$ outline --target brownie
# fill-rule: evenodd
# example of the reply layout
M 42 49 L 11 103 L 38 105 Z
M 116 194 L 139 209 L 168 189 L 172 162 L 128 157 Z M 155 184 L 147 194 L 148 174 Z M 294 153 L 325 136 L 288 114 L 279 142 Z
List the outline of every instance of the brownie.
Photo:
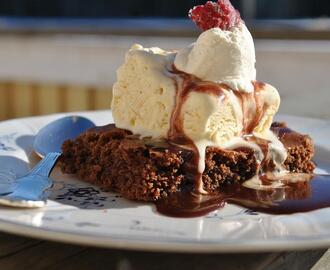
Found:
M 193 182 L 187 173 L 186 167 L 194 154 L 190 151 L 173 145 L 164 141 L 155 142 L 147 139 L 140 139 L 128 131 L 117 128 L 113 125 L 91 129 L 74 140 L 68 140 L 62 145 L 63 154 L 59 163 L 63 173 L 74 174 L 86 181 L 100 186 L 106 190 L 117 192 L 127 199 L 146 201 L 155 201 L 181 189 Z M 259 166 L 251 149 L 224 150 L 214 147 L 206 147 L 205 170 L 202 177 L 205 190 L 214 190 L 225 184 L 245 181 L 257 173 Z M 309 136 L 297 133 L 289 129 L 282 123 L 275 123 L 272 128 L 287 149 L 288 156 L 285 162 L 285 167 L 292 172 L 300 172 L 311 173 L 315 167 L 312 158 L 314 151 L 313 143 Z

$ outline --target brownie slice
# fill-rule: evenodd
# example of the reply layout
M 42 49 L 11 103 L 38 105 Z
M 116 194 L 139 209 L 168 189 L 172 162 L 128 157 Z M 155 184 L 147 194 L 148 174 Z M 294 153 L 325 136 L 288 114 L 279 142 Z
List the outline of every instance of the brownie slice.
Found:
M 285 166 L 290 172 L 305 173 L 312 173 L 316 167 L 312 159 L 314 155 L 314 145 L 312 139 L 307 135 L 303 135 L 292 130 L 287 127 L 286 123 L 281 122 L 273 123 L 271 129 L 276 134 L 287 150 L 288 156 L 285 162 Z
M 142 140 L 128 131 L 117 128 L 113 125 L 91 129 L 74 140 L 68 140 L 62 145 L 63 154 L 59 164 L 64 173 L 74 174 L 86 181 L 100 186 L 106 190 L 118 192 L 125 198 L 144 201 L 155 201 L 181 189 L 192 181 L 184 170 L 192 157 L 192 152 L 172 145 L 165 142 L 150 143 L 150 140 Z M 213 190 L 226 183 L 239 182 L 247 180 L 257 173 L 258 167 L 253 151 L 248 149 L 234 150 L 225 150 L 210 146 L 206 150 L 206 166 L 203 176 L 204 189 Z M 309 173 L 313 171 L 315 166 L 311 159 L 314 152 L 313 143 L 309 136 L 290 131 L 283 123 L 273 125 L 274 130 L 287 149 L 288 155 L 285 165 L 291 172 L 304 172 Z

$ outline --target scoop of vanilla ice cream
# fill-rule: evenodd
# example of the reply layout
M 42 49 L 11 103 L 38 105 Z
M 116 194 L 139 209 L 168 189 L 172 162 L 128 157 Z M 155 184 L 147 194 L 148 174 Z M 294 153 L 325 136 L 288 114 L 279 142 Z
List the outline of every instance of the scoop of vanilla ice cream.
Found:
M 159 137 L 166 137 L 169 129 L 169 125 L 172 112 L 175 102 L 176 87 L 173 79 L 166 75 L 166 66 L 173 63 L 174 53 L 165 51 L 159 48 L 144 48 L 140 45 L 135 45 L 127 52 L 125 62 L 117 71 L 117 81 L 114 85 L 113 89 L 112 112 L 117 127 L 129 130 L 136 134 L 140 134 L 144 136 Z
M 190 94 L 182 108 L 183 127 L 186 135 L 187 135 L 195 141 L 202 140 L 207 140 L 211 145 L 215 144 L 220 145 L 234 137 L 240 135 L 243 127 L 242 122 L 243 117 L 241 107 L 238 100 L 231 91 L 224 90 L 224 96 L 219 97 L 205 93 L 197 92 L 190 93 Z
M 223 89 L 223 96 L 219 97 L 205 93 L 197 92 L 190 93 L 182 108 L 183 124 L 185 134 L 195 141 L 203 140 L 207 140 L 210 145 L 215 145 L 220 146 L 226 143 L 232 139 L 241 136 L 243 131 L 243 118 L 245 117 L 239 98 L 230 90 Z M 263 90 L 259 92 L 259 100 L 262 108 L 267 108 L 262 115 L 259 122 L 252 132 L 263 137 L 268 136 L 268 132 L 274 116 L 278 110 L 280 103 L 280 97 L 276 89 L 269 84 L 265 84 Z M 255 108 L 250 111 L 252 118 L 256 112 Z M 251 100 L 251 104 L 245 104 L 248 106 L 255 107 Z
M 233 28 L 229 31 L 223 30 L 219 28 L 213 28 L 206 31 L 201 34 L 195 43 L 179 51 L 175 58 L 175 63 L 176 68 L 189 74 L 192 74 L 204 81 L 211 81 L 219 83 L 224 83 L 230 86 L 232 89 L 244 92 L 253 92 L 253 86 L 251 82 L 256 79 L 255 58 L 255 51 L 253 39 L 249 31 L 243 22 L 238 26 Z

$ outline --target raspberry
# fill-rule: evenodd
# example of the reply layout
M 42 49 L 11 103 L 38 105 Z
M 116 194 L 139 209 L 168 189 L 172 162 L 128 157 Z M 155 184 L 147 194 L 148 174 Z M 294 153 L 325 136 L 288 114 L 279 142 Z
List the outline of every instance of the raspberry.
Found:
M 189 16 L 195 23 L 199 28 L 205 31 L 211 28 L 219 27 L 223 30 L 229 30 L 233 27 L 238 25 L 242 20 L 239 11 L 235 9 L 232 5 L 229 0 L 219 0 L 216 2 L 209 1 L 204 5 L 199 5 L 192 8 L 189 12 Z

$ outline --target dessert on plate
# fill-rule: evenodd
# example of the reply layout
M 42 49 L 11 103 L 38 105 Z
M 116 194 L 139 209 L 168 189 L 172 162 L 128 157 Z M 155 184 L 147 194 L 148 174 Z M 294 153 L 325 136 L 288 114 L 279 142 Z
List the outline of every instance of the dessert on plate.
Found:
M 156 202 L 159 210 L 170 215 L 198 215 L 220 207 L 227 201 L 251 207 L 256 205 L 262 198 L 262 204 L 272 204 L 280 199 L 302 199 L 309 195 L 308 182 L 315 167 L 312 158 L 315 151 L 311 137 L 293 131 L 283 123 L 273 123 L 273 118 L 279 108 L 280 98 L 278 91 L 272 85 L 256 80 L 255 57 L 254 42 L 250 33 L 240 16 L 228 0 L 218 0 L 218 2 L 208 1 L 205 5 L 197 6 L 190 10 L 189 16 L 203 31 L 194 43 L 178 51 L 166 51 L 157 47 L 149 48 L 136 44 L 127 52 L 124 64 L 118 69 L 116 82 L 113 89 L 112 112 L 115 124 L 94 128 L 82 134 L 77 139 L 63 143 L 63 155 L 60 164 L 63 172 L 77 175 L 82 179 L 101 186 L 107 190 L 118 192 L 125 198 L 135 200 Z M 180 209 L 183 211 L 171 212 L 170 208 Z M 261 205 L 258 210 L 265 208 Z

